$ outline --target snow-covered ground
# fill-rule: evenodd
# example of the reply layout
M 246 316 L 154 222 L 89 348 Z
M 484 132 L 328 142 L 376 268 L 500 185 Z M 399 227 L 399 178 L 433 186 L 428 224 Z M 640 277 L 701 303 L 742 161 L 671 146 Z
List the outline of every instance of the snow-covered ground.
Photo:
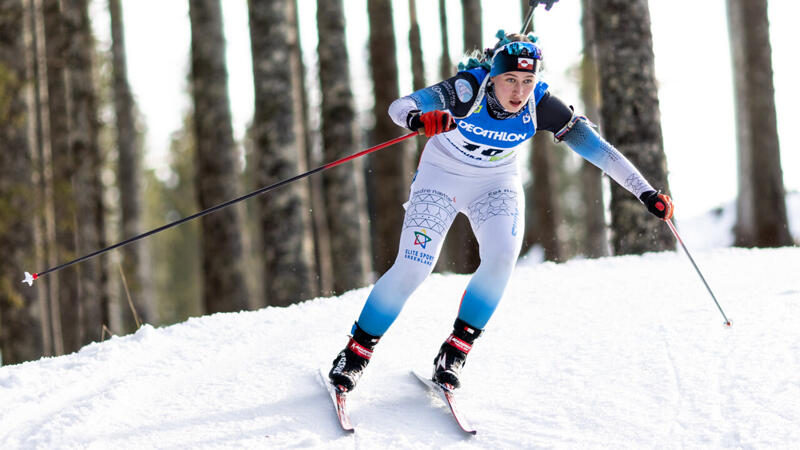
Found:
M 690 219 L 680 223 L 684 239 L 733 324 L 729 329 L 684 254 L 672 252 L 537 265 L 535 258 L 522 258 L 499 309 L 470 355 L 459 394 L 462 408 L 479 431 L 471 438 L 460 432 L 441 402 L 427 393 L 409 374 L 410 368 L 429 372 L 435 352 L 449 332 L 468 276 L 434 275 L 412 296 L 401 316 L 376 349 L 371 365 L 350 400 L 355 435 L 340 432 L 327 393 L 318 381 L 317 368 L 327 366 L 346 341 L 349 329 L 370 290 L 365 288 L 288 307 L 202 317 L 158 330 L 147 325 L 135 334 L 87 346 L 75 354 L 0 368 L 0 448 L 439 448 L 444 447 L 471 448 L 798 448 L 800 433 L 800 248 L 753 250 L 708 247 L 705 237 L 725 235 L 719 221 L 703 219 L 711 227 L 701 233 Z

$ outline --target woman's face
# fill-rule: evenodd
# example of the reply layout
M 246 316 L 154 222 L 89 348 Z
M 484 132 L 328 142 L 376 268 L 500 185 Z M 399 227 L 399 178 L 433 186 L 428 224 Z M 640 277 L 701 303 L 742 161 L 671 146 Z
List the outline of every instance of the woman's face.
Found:
M 495 95 L 505 110 L 512 113 L 518 112 L 526 105 L 535 86 L 535 75 L 529 72 L 515 71 L 510 71 L 493 77 L 492 80 L 495 86 Z

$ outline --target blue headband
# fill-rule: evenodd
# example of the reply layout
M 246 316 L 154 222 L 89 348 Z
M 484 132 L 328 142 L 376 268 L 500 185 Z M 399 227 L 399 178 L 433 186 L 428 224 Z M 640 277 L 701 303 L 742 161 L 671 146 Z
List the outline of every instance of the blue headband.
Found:
M 541 49 L 533 43 L 516 41 L 504 45 L 497 49 L 492 59 L 492 64 L 490 76 L 494 76 L 511 71 L 517 71 L 528 72 L 536 74 L 540 68 L 542 59 Z

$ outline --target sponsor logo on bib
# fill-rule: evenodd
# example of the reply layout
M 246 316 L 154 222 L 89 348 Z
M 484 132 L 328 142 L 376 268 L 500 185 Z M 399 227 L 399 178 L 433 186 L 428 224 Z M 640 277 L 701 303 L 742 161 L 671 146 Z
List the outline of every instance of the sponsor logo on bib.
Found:
M 492 139 L 508 142 L 516 142 L 525 140 L 527 137 L 527 133 L 517 133 L 502 131 L 489 130 L 465 121 L 460 121 L 458 124 L 461 129 L 472 134 Z

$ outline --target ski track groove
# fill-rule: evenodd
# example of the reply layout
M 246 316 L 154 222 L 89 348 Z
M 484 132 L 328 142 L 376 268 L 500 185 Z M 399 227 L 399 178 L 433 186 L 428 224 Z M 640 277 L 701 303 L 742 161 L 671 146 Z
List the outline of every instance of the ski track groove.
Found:
M 663 325 L 660 325 L 659 328 L 662 341 L 672 377 L 677 399 L 673 412 L 672 426 L 670 428 L 670 436 L 679 436 L 686 430 L 686 426 L 682 423 L 680 417 L 685 395 L 680 375 L 678 371 L 676 362 L 670 347 L 669 340 L 665 337 L 667 333 Z M 675 430 L 675 426 L 680 427 L 680 431 Z

